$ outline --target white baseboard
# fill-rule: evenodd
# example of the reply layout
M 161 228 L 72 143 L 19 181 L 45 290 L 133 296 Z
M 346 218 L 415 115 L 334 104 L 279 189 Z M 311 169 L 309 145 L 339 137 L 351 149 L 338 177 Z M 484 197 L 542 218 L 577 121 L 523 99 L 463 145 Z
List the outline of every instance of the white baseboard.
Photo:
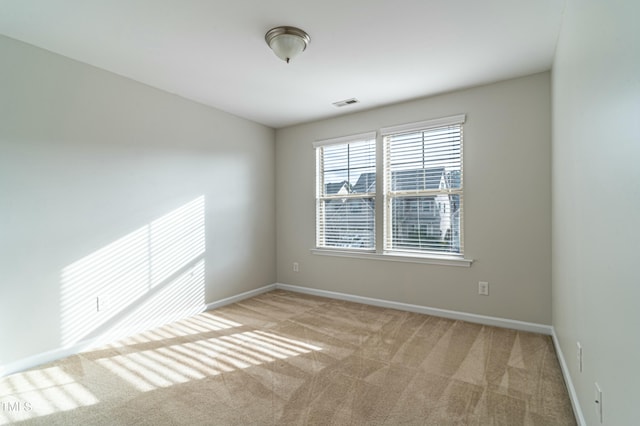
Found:
M 97 336 L 97 337 L 81 341 L 67 347 L 54 349 L 24 358 L 4 365 L 0 365 L 0 377 L 2 377 L 22 371 L 69 356 L 75 355 L 97 345 L 106 343 L 102 338 L 106 336 Z M 262 287 L 204 305 L 199 311 L 197 309 L 187 312 L 183 315 L 174 313 L 166 317 L 166 322 L 161 319 L 149 324 L 146 329 L 157 327 L 180 319 L 184 317 L 193 315 L 203 311 L 213 309 L 249 298 L 276 289 L 276 284 L 271 284 Z M 136 332 L 142 332 L 145 327 L 141 326 Z M 127 337 L 124 335 L 117 337 Z
M 316 289 L 285 284 L 277 283 L 274 285 L 278 289 L 318 296 L 348 301 L 370 305 L 394 309 L 424 314 L 493 326 L 537 333 L 548 335 L 552 335 L 552 326 L 521 321 L 462 312 L 429 307 L 360 296 L 330 291 Z
M 74 355 L 82 351 L 93 342 L 83 342 L 64 348 L 59 348 L 41 353 L 16 361 L 0 366 L 0 378 L 12 374 L 35 367 L 36 366 L 57 360 L 66 357 Z
M 277 289 L 277 284 L 273 283 L 275 284 L 266 285 L 262 287 L 235 295 L 227 298 L 223 299 L 207 304 L 205 310 L 211 310 L 246 299 Z
M 552 334 L 551 334 L 556 352 L 560 365 L 564 379 L 569 395 L 575 417 L 579 426 L 586 426 L 587 424 L 584 418 L 574 385 L 572 381 L 568 366 L 565 359 L 558 339 L 554 328 L 552 326 Z

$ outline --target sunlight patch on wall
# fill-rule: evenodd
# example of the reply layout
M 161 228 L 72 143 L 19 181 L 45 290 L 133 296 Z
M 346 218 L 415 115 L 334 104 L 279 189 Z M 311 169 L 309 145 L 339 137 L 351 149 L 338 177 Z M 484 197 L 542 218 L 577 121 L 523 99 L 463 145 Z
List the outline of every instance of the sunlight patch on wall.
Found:
M 204 259 L 200 259 L 176 278 L 163 285 L 160 291 L 155 292 L 144 299 L 144 303 L 136 303 L 124 310 L 122 314 L 113 318 L 108 324 L 108 329 L 104 330 L 99 329 L 99 333 L 92 341 L 92 347 L 105 344 L 129 335 L 153 328 L 201 312 L 203 308 L 204 300 L 205 265 Z
M 205 200 L 203 195 L 64 268 L 61 274 L 61 338 L 63 348 L 83 341 L 100 337 L 102 341 L 126 335 L 200 312 L 204 304 Z

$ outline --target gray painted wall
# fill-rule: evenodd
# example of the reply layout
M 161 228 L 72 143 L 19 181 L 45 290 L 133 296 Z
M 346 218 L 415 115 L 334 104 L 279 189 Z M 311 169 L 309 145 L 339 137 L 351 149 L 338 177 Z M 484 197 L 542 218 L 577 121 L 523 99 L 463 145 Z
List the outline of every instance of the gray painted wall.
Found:
M 640 2 L 614 0 L 605 2 L 568 0 L 553 69 L 553 322 L 588 425 L 601 424 L 594 411 L 594 383 L 598 381 L 603 392 L 603 425 L 638 425 L 638 388 L 640 349 L 640 290 L 637 265 L 640 252 L 640 227 L 636 224 L 640 217 L 640 34 L 637 18 L 640 14 Z M 577 340 L 583 345 L 584 370 L 579 372 L 576 351 Z
M 140 320 L 161 319 L 172 313 L 181 314 L 206 303 L 275 282 L 275 185 L 274 130 L 4 37 L 0 37 L 0 270 L 0 365 L 95 336 L 100 330 Z M 206 228 L 164 223 L 171 213 L 195 200 L 203 204 L 191 205 L 190 218 Z M 107 299 L 102 313 L 96 313 L 96 297 L 106 292 Z M 129 272 L 147 268 L 153 280 Z M 177 240 L 190 241 L 193 246 L 179 248 Z M 182 256 L 182 264 L 168 261 Z M 106 288 L 117 289 L 117 294 L 107 292 Z M 87 273 L 102 267 L 101 273 Z M 202 237 L 207 245 L 202 253 Z
M 544 324 L 551 324 L 551 279 L 550 104 L 550 74 L 542 73 L 531 76 L 278 130 L 276 134 L 277 240 L 278 282 L 375 298 Z M 464 135 L 465 216 L 464 220 L 465 256 L 476 260 L 470 268 L 322 256 L 309 253 L 315 243 L 315 156 L 312 141 L 375 130 L 381 127 L 459 114 L 467 113 Z M 487 297 L 477 295 L 478 281 L 490 281 L 491 295 Z M 300 272 L 293 272 L 292 262 L 299 262 Z

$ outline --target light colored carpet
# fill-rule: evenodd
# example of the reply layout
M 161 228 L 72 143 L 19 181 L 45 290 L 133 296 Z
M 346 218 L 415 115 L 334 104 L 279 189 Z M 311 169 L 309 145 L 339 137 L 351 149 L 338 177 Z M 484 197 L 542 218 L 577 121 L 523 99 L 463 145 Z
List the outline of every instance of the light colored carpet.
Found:
M 87 352 L 1 379 L 0 386 L 0 425 L 15 422 L 38 425 L 402 425 L 575 425 L 573 414 L 551 339 L 546 336 L 287 292 L 277 290 Z

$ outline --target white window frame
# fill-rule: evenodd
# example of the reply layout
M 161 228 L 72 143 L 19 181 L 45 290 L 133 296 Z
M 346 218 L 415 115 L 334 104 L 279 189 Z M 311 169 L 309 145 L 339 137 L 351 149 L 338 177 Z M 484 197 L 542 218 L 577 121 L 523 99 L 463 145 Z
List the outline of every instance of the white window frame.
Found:
M 362 142 L 373 141 L 377 148 L 376 131 L 362 133 L 348 136 L 317 141 L 312 144 L 316 153 L 316 206 L 315 210 L 316 218 L 316 249 L 321 250 L 343 250 L 354 251 L 364 253 L 375 253 L 376 235 L 376 211 L 375 204 L 377 193 L 350 193 L 335 195 L 337 194 L 328 195 L 324 193 L 326 187 L 323 178 L 323 167 L 322 148 L 332 145 L 345 145 Z M 335 199 L 349 200 L 360 199 L 371 199 L 374 203 L 374 217 L 372 233 L 373 243 L 373 248 L 361 248 L 351 247 L 347 248 L 335 247 L 327 245 L 324 225 L 325 221 L 324 215 L 325 211 L 322 207 L 326 202 Z M 378 154 L 376 149 L 375 157 L 377 158 Z M 377 161 L 373 165 L 377 165 Z
M 384 240 L 386 239 L 387 225 L 386 218 L 388 205 L 385 180 L 386 172 L 385 167 L 384 138 L 388 135 L 445 126 L 453 124 L 464 124 L 466 120 L 466 114 L 458 115 L 380 128 L 378 131 L 362 133 L 349 136 L 320 140 L 313 143 L 314 151 L 322 145 L 345 143 L 359 141 L 373 136 L 376 140 L 376 189 L 375 198 L 376 202 L 375 215 L 375 250 L 325 248 L 317 246 L 310 251 L 314 254 L 321 255 L 376 260 L 431 264 L 437 265 L 471 267 L 473 259 L 465 258 L 463 252 L 464 243 L 463 224 L 463 216 L 460 217 L 460 253 L 428 252 L 413 252 L 397 250 L 385 250 Z M 318 186 L 316 192 L 316 208 L 314 212 L 317 221 Z M 316 176 L 319 170 L 318 159 L 316 154 Z M 461 160 L 463 165 L 463 146 L 461 146 Z M 316 220 L 316 243 L 317 243 L 318 224 Z M 461 187 L 461 192 L 465 191 Z
M 463 257 L 464 250 L 463 217 L 464 194 L 463 171 L 463 125 L 466 120 L 466 115 L 462 114 L 448 117 L 388 127 L 380 129 L 380 135 L 383 141 L 384 205 L 384 235 L 383 252 L 388 253 L 409 254 L 428 257 L 433 256 Z M 432 130 L 437 130 L 449 127 L 457 127 L 460 126 L 460 188 L 451 188 L 399 190 L 394 191 L 391 187 L 390 143 L 389 138 L 393 136 L 400 136 L 415 133 L 426 133 Z M 418 200 L 422 198 L 442 196 L 447 197 L 457 195 L 460 201 L 459 220 L 459 251 L 451 252 L 414 248 L 393 248 L 393 227 L 392 206 L 394 201 L 405 198 Z M 421 203 L 417 202 L 417 207 Z

